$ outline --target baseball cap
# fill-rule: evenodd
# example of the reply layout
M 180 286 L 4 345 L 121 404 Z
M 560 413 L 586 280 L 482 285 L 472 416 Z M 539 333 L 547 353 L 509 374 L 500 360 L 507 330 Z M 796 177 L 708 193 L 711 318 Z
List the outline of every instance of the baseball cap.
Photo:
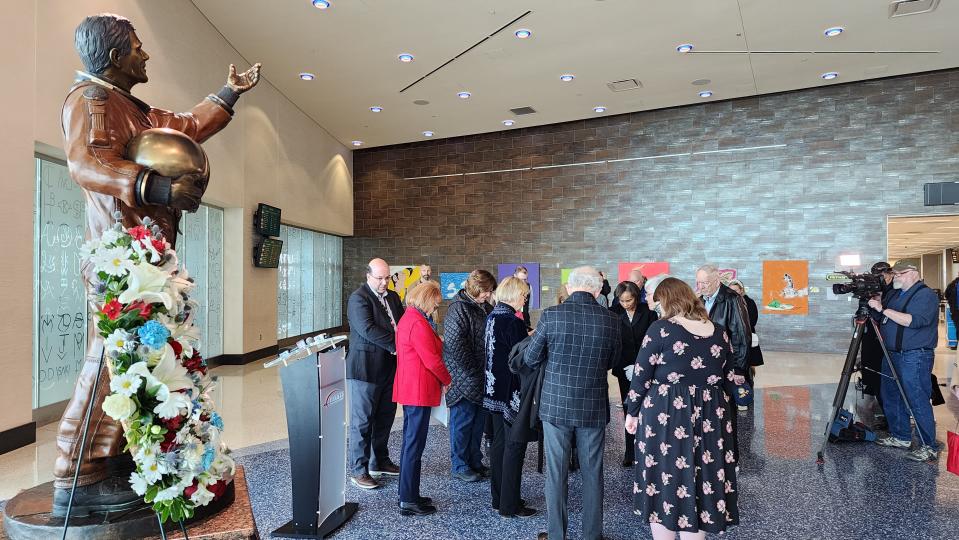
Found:
M 891 267 L 888 262 L 882 261 L 874 264 L 871 268 L 870 273 L 876 275 L 874 274 L 879 274 L 891 271 Z
M 918 267 L 913 263 L 905 260 L 901 260 L 896 263 L 892 268 L 892 272 L 903 272 L 909 270 L 914 270 L 918 271 Z

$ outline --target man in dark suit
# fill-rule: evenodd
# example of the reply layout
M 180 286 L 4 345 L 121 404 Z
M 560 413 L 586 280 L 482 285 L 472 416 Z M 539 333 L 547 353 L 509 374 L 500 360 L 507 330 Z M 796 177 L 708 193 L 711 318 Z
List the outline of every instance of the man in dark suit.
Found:
M 752 331 L 745 302 L 741 296 L 725 285 L 721 284 L 718 268 L 712 265 L 704 265 L 697 270 L 696 277 L 696 289 L 705 305 L 707 311 L 712 322 L 725 328 L 727 332 L 733 351 L 733 359 L 736 375 L 745 376 L 747 381 L 752 387 L 752 380 L 749 362 L 749 349 L 752 343 Z
M 392 399 L 396 361 L 395 328 L 405 310 L 397 293 L 386 288 L 391 275 L 388 264 L 383 259 L 374 259 L 367 265 L 366 282 L 351 294 L 348 301 L 347 314 L 350 328 L 349 349 L 346 361 L 346 373 L 350 404 L 350 418 L 348 452 L 353 484 L 364 489 L 375 489 L 381 486 L 375 477 L 399 475 L 399 468 L 389 459 L 388 438 L 397 408 Z
M 616 316 L 595 301 L 602 287 L 602 278 L 593 267 L 579 267 L 571 272 L 566 286 L 571 296 L 561 304 L 544 310 L 525 354 L 525 363 L 534 370 L 545 363 L 545 374 L 540 402 L 539 416 L 543 422 L 543 428 L 547 468 L 546 493 L 548 532 L 539 534 L 538 539 L 552 538 L 560 540 L 566 538 L 568 519 L 567 503 L 569 463 L 572 443 L 575 439 L 583 483 L 583 539 L 596 540 L 602 538 L 603 520 L 603 454 L 605 443 L 605 427 L 610 418 L 608 395 L 607 370 L 619 361 L 621 352 L 620 324 Z

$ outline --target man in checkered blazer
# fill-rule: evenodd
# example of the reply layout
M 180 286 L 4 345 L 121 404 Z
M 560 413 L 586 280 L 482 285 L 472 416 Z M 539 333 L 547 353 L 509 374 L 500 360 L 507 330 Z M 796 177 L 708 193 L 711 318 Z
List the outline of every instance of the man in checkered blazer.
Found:
M 602 538 L 603 470 L 603 454 L 605 443 L 605 427 L 610 418 L 609 409 L 607 371 L 618 360 L 621 353 L 620 325 L 617 317 L 596 302 L 602 287 L 602 278 L 593 267 L 578 267 L 571 272 L 566 286 L 570 295 L 564 303 L 544 310 L 525 354 L 525 363 L 535 369 L 545 363 L 545 375 L 539 411 L 543 426 L 547 470 L 546 493 L 548 532 L 539 534 L 539 540 L 550 538 L 560 540 L 566 537 L 568 519 L 567 504 L 568 483 L 567 478 L 572 442 L 575 437 L 583 484 L 583 539 L 596 540 Z

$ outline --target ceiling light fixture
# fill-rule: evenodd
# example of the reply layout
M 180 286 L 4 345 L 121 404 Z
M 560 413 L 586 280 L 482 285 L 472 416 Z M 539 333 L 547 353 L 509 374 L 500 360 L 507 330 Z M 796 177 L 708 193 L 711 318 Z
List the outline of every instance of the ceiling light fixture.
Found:
M 564 74 L 560 76 L 560 80 L 564 82 L 569 82 L 575 79 L 575 76 L 572 74 Z
M 353 142 L 352 140 L 352 145 L 358 147 L 362 145 L 363 143 L 363 141 L 355 140 Z
M 831 80 L 835 79 L 839 77 L 839 73 L 837 72 L 826 72 L 828 73 L 822 73 L 821 78 L 825 80 Z
M 323 10 L 328 9 L 331 5 L 331 3 L 327 0 L 312 0 L 312 2 L 313 6 L 319 9 Z
M 432 137 L 434 134 L 434 132 L 430 131 L 423 131 L 422 134 L 426 137 Z
M 601 113 L 606 112 L 607 108 L 604 106 L 597 106 L 593 108 L 593 111 L 596 113 Z
M 413 61 L 414 60 L 414 56 L 412 54 L 408 53 L 402 53 L 398 55 L 399 62 L 400 61 L 404 63 L 409 63 Z
M 694 46 L 692 44 L 686 43 L 688 44 L 682 44 L 676 47 L 676 50 L 681 53 L 687 53 L 693 50 Z
M 370 111 L 376 113 L 382 112 L 383 108 L 379 106 L 372 106 L 371 108 L 370 106 Z
M 468 99 L 472 96 L 470 92 L 463 91 L 456 94 L 461 99 Z
M 512 120 L 505 120 L 501 122 L 504 124 L 502 125 L 509 127 L 514 125 L 516 123 Z
M 826 37 L 834 37 L 839 35 L 843 33 L 844 29 L 843 27 L 830 27 L 823 32 Z
M 315 75 L 313 73 L 305 72 L 304 72 L 299 74 L 299 78 L 302 80 L 307 81 L 311 81 L 315 79 Z
M 520 39 L 526 39 L 530 37 L 532 33 L 531 30 L 527 29 L 519 29 L 514 33 L 515 37 L 519 38 Z
M 706 90 L 698 93 L 699 97 L 704 98 L 708 98 L 712 96 L 714 94 L 710 91 Z

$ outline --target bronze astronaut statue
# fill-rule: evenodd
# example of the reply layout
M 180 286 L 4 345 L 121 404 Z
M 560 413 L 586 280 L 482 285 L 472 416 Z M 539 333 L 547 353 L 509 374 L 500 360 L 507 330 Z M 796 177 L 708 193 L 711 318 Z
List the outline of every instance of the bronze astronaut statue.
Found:
M 101 14 L 85 18 L 76 29 L 75 46 L 85 68 L 65 98 L 61 119 L 70 176 L 85 190 L 88 239 L 97 238 L 114 223 L 114 213 L 119 213 L 123 227 L 135 227 L 148 217 L 160 227 L 167 240 L 173 245 L 182 211 L 196 212 L 209 180 L 209 168 L 171 177 L 129 159 L 128 144 L 139 134 L 151 128 L 171 128 L 201 143 L 230 123 L 238 96 L 254 87 L 259 79 L 260 63 L 239 75 L 231 64 L 226 85 L 215 94 L 211 94 L 187 113 L 175 113 L 154 108 L 129 93 L 134 84 L 147 82 L 146 65 L 148 58 L 130 20 L 111 14 Z M 92 321 L 88 326 L 86 356 L 73 395 L 61 419 L 57 435 L 53 515 L 65 516 L 73 478 L 77 468 L 84 415 L 91 398 L 94 402 L 71 515 L 83 516 L 93 512 L 112 512 L 138 506 L 143 501 L 129 486 L 129 474 L 133 469 L 132 459 L 123 452 L 125 442 L 121 425 L 103 412 L 101 405 L 110 389 L 105 364 L 96 395 L 91 395 L 104 345 Z M 86 287 L 91 285 L 92 267 L 81 268 Z

